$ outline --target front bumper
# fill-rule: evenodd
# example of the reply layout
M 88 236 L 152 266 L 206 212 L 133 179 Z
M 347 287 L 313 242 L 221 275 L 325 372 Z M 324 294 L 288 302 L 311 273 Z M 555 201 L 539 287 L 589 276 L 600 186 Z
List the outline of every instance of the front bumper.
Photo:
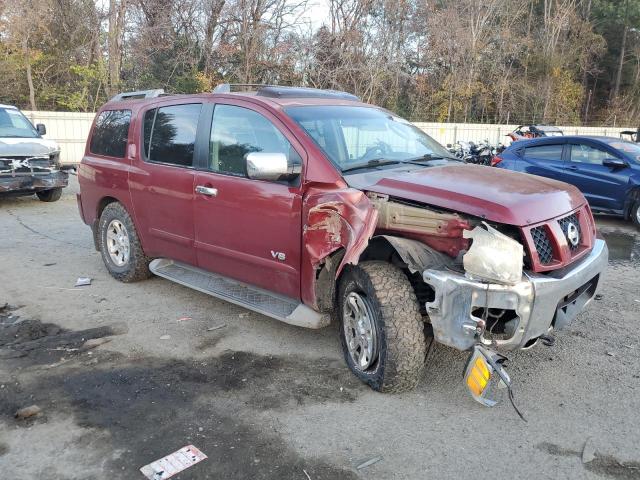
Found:
M 522 281 L 514 285 L 506 285 L 487 283 L 471 280 L 460 273 L 440 270 L 425 270 L 422 277 L 435 291 L 434 301 L 425 305 L 433 328 L 435 340 L 461 350 L 468 350 L 478 343 L 506 350 L 529 347 L 541 336 L 553 329 L 561 329 L 569 323 L 583 310 L 596 294 L 601 280 L 601 275 L 608 262 L 608 250 L 604 240 L 596 240 L 592 251 L 584 258 L 568 267 L 545 274 L 525 273 Z M 483 320 L 476 312 L 492 309 L 509 311 L 513 316 L 514 326 L 509 337 L 499 338 L 484 331 Z
M 58 170 L 48 173 L 26 174 L 4 175 L 0 175 L 0 193 L 19 192 L 25 192 L 51 189 L 54 188 L 62 188 L 68 186 L 68 173 Z

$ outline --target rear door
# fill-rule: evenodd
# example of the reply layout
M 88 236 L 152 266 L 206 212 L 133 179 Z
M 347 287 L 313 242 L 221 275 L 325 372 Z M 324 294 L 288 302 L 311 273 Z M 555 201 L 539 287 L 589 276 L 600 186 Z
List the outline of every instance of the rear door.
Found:
M 167 103 L 149 107 L 144 111 L 139 141 L 142 145 L 138 160 L 130 171 L 129 184 L 137 220 L 145 240 L 145 251 L 150 256 L 166 257 L 195 265 L 193 208 L 195 175 L 194 156 L 196 141 L 196 134 L 203 109 L 202 103 Z
M 603 161 L 608 158 L 623 158 L 615 150 L 592 142 L 586 142 L 571 140 L 568 145 L 568 161 L 565 167 L 565 174 L 564 181 L 572 184 L 579 188 L 585 196 L 592 207 L 605 210 L 622 210 L 626 195 L 629 172 L 629 168 L 613 168 L 604 166 Z
M 560 180 L 564 174 L 563 147 L 563 142 L 547 142 L 543 144 L 538 143 L 528 146 L 525 145 L 521 151 L 521 160 L 517 161 L 518 170 L 523 172 L 555 179 Z
M 294 298 L 299 298 L 300 292 L 301 223 L 302 203 L 300 177 L 293 183 L 248 179 L 246 173 L 245 158 L 249 152 L 285 153 L 291 162 L 301 162 L 304 151 L 284 125 L 268 111 L 254 104 L 239 100 L 215 104 L 209 134 L 209 149 L 196 177 L 195 188 L 204 193 L 196 193 L 194 202 L 195 222 L 195 244 L 199 267 Z

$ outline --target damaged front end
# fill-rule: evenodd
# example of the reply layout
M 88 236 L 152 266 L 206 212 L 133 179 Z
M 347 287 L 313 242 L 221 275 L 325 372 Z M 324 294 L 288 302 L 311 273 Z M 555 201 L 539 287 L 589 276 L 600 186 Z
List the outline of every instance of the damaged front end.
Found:
M 423 279 L 435 292 L 434 299 L 425 306 L 437 341 L 460 350 L 472 352 L 465 375 L 465 382 L 475 400 L 488 406 L 495 404 L 485 399 L 485 388 L 493 371 L 498 374 L 503 384 L 507 386 L 512 401 L 510 381 L 499 360 L 502 356 L 492 349 L 507 350 L 530 348 L 540 339 L 549 341 L 548 332 L 566 326 L 593 299 L 600 284 L 600 276 L 609 260 L 605 241 L 595 240 L 592 251 L 580 260 L 562 269 L 540 274 L 523 270 L 523 249 L 521 244 L 485 224 L 465 233 L 465 238 L 473 239 L 471 246 L 462 259 L 464 271 L 427 269 L 423 273 Z
M 59 151 L 48 154 L 36 155 L 0 156 L 0 193 L 30 194 L 42 190 L 47 190 L 55 188 L 62 188 L 68 186 L 68 174 L 60 170 L 59 157 Z
M 531 347 L 540 340 L 547 344 L 553 339 L 547 335 L 553 330 L 563 328 L 593 299 L 600 284 L 600 276 L 609 259 L 605 241 L 594 239 L 591 250 L 563 268 L 537 273 L 527 268 L 527 253 L 516 228 L 502 225 L 492 226 L 476 218 L 400 201 L 381 195 L 369 193 L 369 198 L 379 212 L 375 241 L 382 238 L 392 246 L 412 275 L 419 273 L 430 294 L 422 296 L 417 292 L 426 321 L 430 322 L 436 342 L 470 353 L 469 363 L 465 373 L 465 383 L 474 399 L 487 406 L 494 406 L 489 386 L 494 378 L 509 391 L 509 398 L 514 402 L 510 379 L 502 364 L 506 357 L 498 352 Z

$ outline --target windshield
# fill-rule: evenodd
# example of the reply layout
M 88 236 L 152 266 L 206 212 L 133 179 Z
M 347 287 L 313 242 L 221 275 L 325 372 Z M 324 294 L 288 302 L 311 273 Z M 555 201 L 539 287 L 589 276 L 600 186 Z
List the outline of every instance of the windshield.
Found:
M 608 142 L 609 146 L 623 153 L 627 156 L 632 158 L 636 163 L 640 163 L 640 145 L 636 143 L 629 142 L 624 140 L 614 140 Z
M 344 171 L 360 167 L 372 166 L 385 164 L 436 159 L 453 159 L 452 155 L 442 146 L 422 131 L 402 118 L 376 108 L 349 106 L 305 106 L 301 107 L 289 107 L 284 111 L 304 129 L 337 167 Z
M 0 138 L 37 138 L 39 135 L 31 123 L 19 110 L 12 108 L 4 108 L 0 107 Z

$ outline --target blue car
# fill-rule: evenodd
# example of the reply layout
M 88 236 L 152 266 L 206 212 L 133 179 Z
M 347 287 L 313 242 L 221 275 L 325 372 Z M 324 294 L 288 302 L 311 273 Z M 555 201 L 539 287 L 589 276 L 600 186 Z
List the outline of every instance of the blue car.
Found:
M 640 145 L 613 137 L 579 136 L 561 136 L 548 138 L 540 138 L 515 142 L 492 160 L 492 165 L 496 167 L 543 176 L 575 185 L 585 196 L 594 212 L 615 214 L 631 220 L 640 228 Z

